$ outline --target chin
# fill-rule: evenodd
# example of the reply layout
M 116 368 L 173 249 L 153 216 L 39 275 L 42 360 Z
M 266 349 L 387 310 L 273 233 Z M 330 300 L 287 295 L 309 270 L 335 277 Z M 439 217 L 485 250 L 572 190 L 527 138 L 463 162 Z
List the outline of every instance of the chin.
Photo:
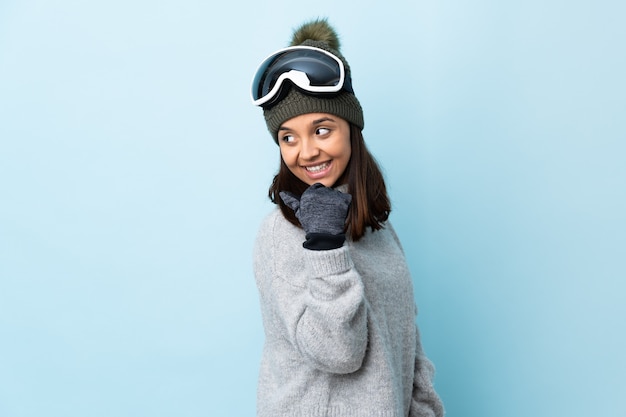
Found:
M 310 180 L 310 178 L 307 182 L 308 185 L 312 185 L 316 183 L 320 183 L 326 187 L 333 187 L 335 184 L 336 180 L 332 179 L 328 179 Z

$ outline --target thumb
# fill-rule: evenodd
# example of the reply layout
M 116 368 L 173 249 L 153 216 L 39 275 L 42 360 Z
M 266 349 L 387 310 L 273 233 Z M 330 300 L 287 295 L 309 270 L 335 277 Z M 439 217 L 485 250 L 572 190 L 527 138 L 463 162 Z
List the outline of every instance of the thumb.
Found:
M 293 194 L 289 192 L 280 191 L 279 194 L 284 203 L 288 206 L 295 212 L 297 212 L 299 208 L 300 204 L 300 200 Z

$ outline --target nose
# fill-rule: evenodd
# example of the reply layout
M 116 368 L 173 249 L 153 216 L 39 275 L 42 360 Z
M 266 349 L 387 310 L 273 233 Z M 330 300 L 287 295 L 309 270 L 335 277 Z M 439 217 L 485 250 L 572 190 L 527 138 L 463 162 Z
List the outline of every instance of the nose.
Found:
M 309 138 L 304 138 L 302 141 L 302 146 L 300 150 L 300 157 L 302 160 L 309 161 L 314 160 L 318 156 L 320 152 L 315 139 Z

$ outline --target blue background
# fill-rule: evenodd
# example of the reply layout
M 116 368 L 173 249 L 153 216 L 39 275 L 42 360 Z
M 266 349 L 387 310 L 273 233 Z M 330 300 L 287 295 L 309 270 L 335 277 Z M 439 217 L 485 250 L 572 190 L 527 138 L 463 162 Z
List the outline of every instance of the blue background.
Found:
M 263 337 L 251 262 L 252 244 L 259 222 L 271 207 L 265 194 L 278 163 L 278 152 L 267 132 L 259 110 L 249 103 L 249 83 L 258 62 L 289 41 L 292 28 L 312 17 L 327 16 L 342 36 L 343 50 L 354 71 L 354 86 L 366 112 L 365 139 L 385 171 L 394 206 L 392 219 L 403 242 L 414 277 L 425 349 L 438 368 L 436 386 L 451 417 L 626 416 L 625 305 L 626 251 L 625 130 L 626 91 L 625 8 L 620 1 L 408 1 L 229 2 L 217 5 L 200 1 L 2 1 L 0 11 L 0 417 L 47 416 L 254 416 L 256 379 Z

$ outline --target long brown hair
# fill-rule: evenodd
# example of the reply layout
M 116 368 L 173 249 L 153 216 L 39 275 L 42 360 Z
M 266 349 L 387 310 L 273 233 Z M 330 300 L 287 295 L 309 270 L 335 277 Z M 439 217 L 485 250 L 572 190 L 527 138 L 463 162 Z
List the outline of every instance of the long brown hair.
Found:
M 348 193 L 352 195 L 352 201 L 346 223 L 346 229 L 348 234 L 353 241 L 358 241 L 365 233 L 368 227 L 374 230 L 380 230 L 390 214 L 391 206 L 384 180 L 383 175 L 376 161 L 367 148 L 361 130 L 350 123 L 351 157 L 344 173 L 335 185 L 348 183 Z M 301 226 L 294 213 L 282 200 L 279 195 L 279 191 L 287 191 L 300 196 L 309 186 L 294 175 L 288 168 L 281 157 L 279 171 L 274 178 L 269 190 L 268 195 L 271 201 L 278 205 L 284 217 L 294 225 Z

